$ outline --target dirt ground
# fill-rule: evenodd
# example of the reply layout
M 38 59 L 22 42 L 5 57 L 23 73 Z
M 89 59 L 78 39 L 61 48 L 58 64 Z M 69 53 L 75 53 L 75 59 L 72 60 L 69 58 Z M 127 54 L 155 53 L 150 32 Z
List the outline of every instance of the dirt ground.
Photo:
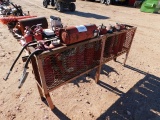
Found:
M 108 6 L 95 2 L 79 1 L 76 2 L 76 12 L 71 12 L 67 11 L 63 13 L 58 12 L 51 7 L 47 9 L 42 7 L 42 0 L 34 0 L 30 1 L 26 0 L 11 0 L 15 3 L 20 4 L 25 12 L 30 11 L 30 15 L 45 16 L 49 20 L 49 15 L 60 16 L 64 25 L 79 25 L 91 23 L 98 25 L 102 24 L 106 25 L 118 23 L 124 23 L 138 27 L 137 29 L 131 49 L 126 65 L 124 68 L 121 63 L 123 62 L 125 56 L 123 55 L 118 58 L 118 62 L 111 61 L 104 65 L 101 73 L 100 80 L 97 85 L 93 79 L 92 80 L 94 71 L 91 73 L 91 77 L 87 77 L 83 76 L 67 84 L 60 87 L 52 92 L 51 93 L 51 97 L 56 107 L 52 112 L 49 107 L 41 101 L 31 67 L 29 69 L 29 76 L 21 89 L 18 89 L 18 80 L 22 73 L 23 65 L 24 64 L 21 59 L 19 60 L 7 81 L 3 80 L 4 75 L 7 73 L 13 61 L 21 49 L 21 47 L 13 36 L 9 32 L 6 26 L 0 24 L 0 119 L 5 120 L 60 120 L 58 119 L 66 120 L 70 119 L 75 120 L 145 120 L 160 120 L 160 63 L 159 65 L 160 57 L 160 26 L 159 24 L 160 18 L 159 14 L 141 13 L 139 9 L 121 6 L 116 6 L 112 5 Z

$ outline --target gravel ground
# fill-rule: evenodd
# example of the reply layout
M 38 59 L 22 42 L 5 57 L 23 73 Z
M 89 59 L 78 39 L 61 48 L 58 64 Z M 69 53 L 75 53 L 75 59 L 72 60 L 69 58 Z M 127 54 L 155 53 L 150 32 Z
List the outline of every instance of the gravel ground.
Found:
M 129 24 L 137 27 L 137 29 L 131 49 L 125 68 L 121 64 L 123 61 L 125 56 L 123 55 L 118 58 L 118 62 L 111 61 L 105 64 L 101 72 L 100 82 L 97 85 L 93 79 L 92 80 L 94 71 L 91 73 L 91 77 L 87 77 L 83 76 L 51 92 L 51 97 L 56 107 L 52 112 L 41 100 L 36 85 L 31 66 L 29 68 L 29 75 L 24 85 L 21 89 L 18 89 L 18 80 L 21 74 L 24 63 L 20 59 L 18 62 L 7 81 L 3 81 L 3 77 L 9 69 L 13 61 L 19 52 L 21 47 L 5 26 L 0 24 L 0 78 L 1 78 L 0 85 L 0 120 L 23 120 L 21 119 L 29 120 L 58 120 L 60 119 L 65 120 L 69 119 L 76 120 L 146 120 L 160 120 L 160 63 L 159 65 L 160 57 L 160 37 L 159 33 L 160 29 L 159 22 L 160 18 L 158 14 L 143 13 L 138 9 L 127 7 L 110 5 L 109 7 L 96 2 L 78 1 L 76 3 L 76 12 L 71 12 L 67 11 L 63 13 L 58 12 L 50 6 L 48 9 L 42 8 L 42 0 L 36 0 L 32 1 L 24 0 L 11 0 L 15 3 L 21 5 L 24 11 L 30 11 L 30 15 L 45 16 L 49 20 L 50 15 L 61 17 L 63 24 L 68 26 L 73 25 L 79 25 L 93 23 L 97 25 L 104 24 L 104 25 L 115 24 L 116 22 Z

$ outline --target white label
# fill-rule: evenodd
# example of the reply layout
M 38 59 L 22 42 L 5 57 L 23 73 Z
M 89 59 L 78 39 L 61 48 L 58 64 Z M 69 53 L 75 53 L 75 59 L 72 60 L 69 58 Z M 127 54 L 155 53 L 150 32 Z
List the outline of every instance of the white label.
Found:
M 79 25 L 81 26 L 76 26 L 76 27 L 78 30 L 78 32 L 83 32 L 87 31 L 87 28 L 83 25 Z

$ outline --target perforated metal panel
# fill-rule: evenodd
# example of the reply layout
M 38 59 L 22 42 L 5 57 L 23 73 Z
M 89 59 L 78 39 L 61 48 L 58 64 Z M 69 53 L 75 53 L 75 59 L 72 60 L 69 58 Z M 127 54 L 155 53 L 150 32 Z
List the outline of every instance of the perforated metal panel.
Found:
M 44 73 L 47 89 L 52 89 L 58 86 L 72 78 L 90 69 L 95 67 L 95 66 L 99 65 L 100 61 L 102 45 L 101 46 L 101 41 L 96 41 L 94 42 L 93 42 L 85 44 L 72 48 L 70 48 L 62 52 L 54 54 L 52 54 L 42 59 L 42 65 Z
M 53 89 L 67 82 L 71 79 L 78 76 L 83 73 L 91 69 L 99 66 L 100 64 L 100 60 L 102 60 L 101 62 L 104 63 L 111 60 L 128 51 L 129 51 L 132 41 L 136 28 L 130 28 L 121 32 L 116 32 L 110 35 L 107 34 L 106 37 L 104 48 L 104 53 L 102 50 L 102 41 L 101 39 L 97 39 L 93 41 L 91 39 L 88 41 L 65 47 L 63 47 L 56 52 L 53 49 L 53 54 L 52 51 L 47 54 L 43 54 L 40 58 L 42 62 L 42 69 L 44 73 L 44 77 L 47 87 L 48 91 L 49 90 Z M 101 56 L 101 52 L 102 54 L 102 59 Z
M 126 32 L 128 31 L 125 30 L 120 33 L 117 33 L 115 37 L 115 39 L 113 49 L 113 54 L 117 55 L 117 53 L 122 51 L 124 42 L 126 39 Z
M 115 39 L 115 33 L 114 35 L 107 37 L 106 41 L 105 42 L 104 55 L 103 56 L 104 58 L 111 57 L 111 54 L 113 54 L 113 47 Z
M 124 48 L 129 49 L 131 45 L 133 39 L 136 29 L 134 28 L 130 28 L 132 29 L 128 29 L 126 33 L 126 38 L 123 45 Z
M 36 59 L 32 59 L 32 66 L 34 67 L 34 71 L 37 81 L 38 85 L 38 89 L 41 97 L 45 97 L 51 109 L 55 108 L 50 97 L 49 92 L 64 84 L 77 78 L 87 73 L 95 68 L 96 68 L 95 80 L 97 84 L 100 77 L 100 73 L 102 66 L 102 65 L 111 60 L 116 60 L 117 57 L 125 53 L 126 53 L 126 56 L 124 60 L 123 65 L 126 62 L 132 42 L 136 29 L 136 27 L 128 26 L 127 30 L 125 30 L 108 35 L 109 34 L 99 36 L 95 38 L 91 39 L 78 43 L 69 46 L 63 45 L 53 49 L 53 50 L 48 51 L 44 51 L 43 53 L 36 56 L 35 55 Z M 32 46 L 29 50 L 31 54 L 32 52 L 36 50 Z M 46 94 L 43 94 L 43 90 L 44 92 Z
M 116 56 L 120 54 L 118 53 L 124 53 L 130 48 L 134 35 L 136 29 L 131 27 L 128 29 L 123 31 L 118 33 L 118 32 L 113 33 L 107 36 L 105 43 L 104 54 L 103 53 L 104 61 L 106 61 L 106 59 L 111 59 Z

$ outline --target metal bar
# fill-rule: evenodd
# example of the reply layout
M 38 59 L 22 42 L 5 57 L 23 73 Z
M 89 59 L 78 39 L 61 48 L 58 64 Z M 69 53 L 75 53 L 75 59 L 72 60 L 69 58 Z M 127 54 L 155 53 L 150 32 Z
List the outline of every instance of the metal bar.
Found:
M 38 81 L 36 81 L 37 85 L 42 89 L 44 88 L 41 87 L 43 86 L 39 84 Z
M 96 38 L 95 38 L 87 40 L 88 41 L 85 41 L 78 43 L 68 46 L 63 46 L 56 48 L 54 48 L 54 49 L 43 52 L 43 54 L 41 54 L 40 53 L 39 58 L 43 58 L 52 54 L 54 54 L 62 52 L 68 49 L 74 48 L 79 46 L 82 45 L 89 43 L 95 42 L 96 41 L 101 40 L 101 36 Z
M 34 47 L 30 46 L 28 48 L 27 46 L 27 51 L 28 49 L 29 53 L 33 53 L 36 49 Z
M 39 93 L 41 98 L 45 97 L 44 96 L 42 90 L 38 84 L 37 85 L 38 91 Z
M 106 38 L 106 36 L 103 36 L 102 39 L 102 47 L 101 51 L 100 64 L 96 71 L 95 80 L 95 81 L 97 84 L 100 77 L 100 74 L 102 65 L 103 57 L 105 44 Z
M 123 30 L 119 32 L 115 32 L 115 36 L 117 37 L 119 35 L 127 32 L 127 30 Z M 113 60 L 116 62 L 118 55 L 117 56 L 118 52 L 114 57 Z M 120 40 L 120 42 L 121 42 L 121 41 Z
M 119 32 L 115 32 L 116 35 L 123 34 L 121 33 L 126 33 L 127 30 L 123 30 Z
M 94 69 L 95 69 L 100 66 L 98 65 L 96 66 L 95 67 L 88 70 L 80 74 L 75 77 L 72 78 L 58 86 L 55 87 L 49 90 L 49 92 L 53 91 L 54 90 L 67 83 L 72 81 L 81 76 L 87 73 L 88 73 Z
M 113 60 L 114 56 L 109 57 L 104 59 L 103 60 L 102 64 L 106 64 L 104 63 L 111 61 L 109 60 Z
M 44 95 L 51 110 L 54 109 L 55 106 L 54 105 L 49 94 L 49 90 L 48 92 L 47 87 L 45 80 L 44 72 L 42 66 L 42 62 L 39 58 L 38 56 L 37 58 L 38 67 L 39 71 L 40 77 L 42 83 L 42 87 L 44 92 Z
M 38 40 L 37 42 L 30 44 L 29 47 L 31 47 L 38 44 Z M 56 39 L 46 39 L 48 40 L 44 40 L 44 42 L 49 42 L 54 40 Z
M 134 29 L 133 27 L 134 33 L 132 37 L 131 43 L 129 47 L 128 52 L 127 51 L 126 56 L 124 60 L 123 65 L 125 65 L 127 59 L 129 54 L 130 50 L 133 40 L 135 33 L 137 28 L 135 27 Z
M 40 75 L 38 71 L 38 66 L 37 65 L 36 58 L 34 57 L 31 58 L 31 63 L 33 68 L 33 72 L 35 76 L 36 81 L 38 82 L 41 87 L 42 85 L 40 78 Z

